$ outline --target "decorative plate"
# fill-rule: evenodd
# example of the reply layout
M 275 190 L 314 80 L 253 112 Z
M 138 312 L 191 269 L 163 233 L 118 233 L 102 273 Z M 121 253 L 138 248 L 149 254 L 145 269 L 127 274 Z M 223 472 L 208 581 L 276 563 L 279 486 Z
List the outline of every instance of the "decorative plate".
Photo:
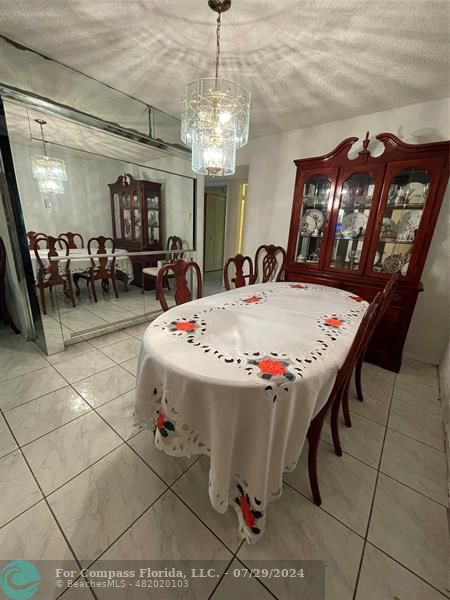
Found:
M 400 254 L 394 254 L 387 257 L 382 264 L 382 268 L 384 272 L 393 273 L 401 270 L 403 266 L 404 262 L 404 255 Z
M 362 232 L 364 235 L 367 225 L 368 219 L 367 215 L 361 212 L 348 213 L 343 219 L 342 223 L 344 227 L 344 230 L 351 229 L 354 236 L 358 235 L 360 232 L 360 228 L 362 228 Z
M 384 217 L 386 218 L 383 218 L 380 236 L 381 239 L 386 240 L 395 240 L 397 235 L 397 225 L 393 219 Z
M 409 267 L 409 259 L 408 262 L 405 263 L 401 269 L 401 273 L 402 275 L 406 275 Z
M 423 203 L 425 199 L 426 191 L 426 186 L 419 182 L 412 182 L 408 185 L 407 190 L 406 199 L 408 203 L 412 204 L 417 203 Z
M 402 217 L 398 226 L 398 233 L 402 239 L 407 240 L 413 241 L 415 237 L 415 233 L 419 226 L 420 221 L 422 213 L 422 211 L 418 210 L 412 210 L 404 213 Z
M 320 232 L 324 222 L 324 216 L 322 212 L 318 209 L 313 208 L 311 209 L 307 209 L 304 214 L 304 217 L 311 217 L 315 222 L 315 228 L 319 229 Z
M 313 233 L 315 228 L 316 228 L 316 222 L 313 218 L 313 217 L 306 214 L 302 217 L 301 224 L 301 229 L 302 233 L 311 234 Z

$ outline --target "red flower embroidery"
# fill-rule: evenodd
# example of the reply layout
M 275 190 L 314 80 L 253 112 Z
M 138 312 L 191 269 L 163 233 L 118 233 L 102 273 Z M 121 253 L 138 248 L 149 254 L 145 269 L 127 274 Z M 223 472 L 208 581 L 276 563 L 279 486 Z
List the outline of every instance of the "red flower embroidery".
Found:
M 283 375 L 286 371 L 285 365 L 281 362 L 276 360 L 268 359 L 264 359 L 260 361 L 259 360 L 258 365 L 259 369 L 265 374 L 273 375 L 274 376 L 278 376 Z
M 256 520 L 252 512 L 251 506 L 244 495 L 239 497 L 239 502 L 243 517 L 246 524 L 250 529 L 254 527 Z
M 186 332 L 192 331 L 197 327 L 196 323 L 192 322 L 177 322 L 175 326 L 176 330 L 181 331 L 188 331 Z
M 350 296 L 350 299 L 357 302 L 361 302 L 365 300 L 359 296 Z
M 256 303 L 260 301 L 261 301 L 261 297 L 256 296 L 253 296 L 246 298 L 244 301 L 248 303 Z
M 165 420 L 165 416 L 163 412 L 161 411 L 160 410 L 157 420 L 157 427 L 160 431 L 161 428 L 163 428 Z
M 294 284 L 290 286 L 291 288 L 300 289 L 304 289 L 304 286 L 300 284 Z
M 325 323 L 330 326 L 335 327 L 340 327 L 343 323 L 343 321 L 339 319 L 331 318 L 327 318 L 329 319 L 325 319 Z

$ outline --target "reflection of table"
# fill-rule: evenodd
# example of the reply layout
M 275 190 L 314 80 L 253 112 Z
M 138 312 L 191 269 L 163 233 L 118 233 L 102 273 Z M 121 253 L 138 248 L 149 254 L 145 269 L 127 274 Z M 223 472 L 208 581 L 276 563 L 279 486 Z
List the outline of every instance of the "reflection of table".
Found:
M 70 249 L 69 253 L 70 265 L 70 271 L 72 275 L 78 273 L 84 273 L 90 270 L 91 264 L 87 249 L 83 248 L 78 249 Z M 131 261 L 127 254 L 127 250 L 121 249 L 116 249 L 114 253 L 116 257 L 115 266 L 116 271 L 120 271 L 130 279 L 133 274 L 133 270 Z M 59 271 L 61 275 L 65 274 L 66 264 L 66 249 L 56 249 L 61 260 L 59 262 Z M 49 266 L 48 250 L 41 249 L 37 251 L 45 267 Z M 36 277 L 39 269 L 39 265 L 33 249 L 30 253 L 34 275 Z M 97 255 L 93 254 L 94 262 Z M 108 249 L 107 254 L 112 254 Z
M 155 446 L 173 456 L 207 455 L 211 458 L 209 489 L 210 502 L 217 511 L 224 513 L 230 504 L 237 510 L 241 536 L 251 542 L 257 541 L 264 530 L 268 503 L 281 495 L 283 472 L 294 469 L 300 456 L 310 422 L 327 401 L 338 371 L 345 359 L 367 306 L 366 302 L 342 290 L 316 285 L 279 282 L 247 286 L 175 307 L 152 322 L 145 333 L 138 365 L 136 393 L 136 416 L 142 423 L 155 429 Z

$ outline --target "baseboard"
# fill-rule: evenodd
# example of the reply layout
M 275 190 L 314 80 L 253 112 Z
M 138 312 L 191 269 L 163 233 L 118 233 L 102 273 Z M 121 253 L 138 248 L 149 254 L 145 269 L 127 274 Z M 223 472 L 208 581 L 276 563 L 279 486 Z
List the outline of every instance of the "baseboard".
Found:
M 403 353 L 403 357 L 405 357 L 421 362 L 435 366 L 439 366 L 439 363 L 435 361 L 430 360 L 429 358 L 418 355 L 408 352 L 404 351 Z

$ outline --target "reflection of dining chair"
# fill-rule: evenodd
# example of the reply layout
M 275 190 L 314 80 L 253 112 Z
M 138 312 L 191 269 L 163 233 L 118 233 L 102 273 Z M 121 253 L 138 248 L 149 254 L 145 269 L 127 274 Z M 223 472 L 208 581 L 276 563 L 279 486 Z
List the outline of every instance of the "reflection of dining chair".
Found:
M 28 245 L 28 249 L 32 250 L 36 249 L 35 248 L 39 250 L 39 245 L 36 246 L 36 242 L 35 241 L 36 237 L 45 238 L 47 237 L 47 235 L 43 233 L 39 233 L 32 231 L 30 231 L 26 233 L 29 241 Z
M 173 235 L 168 238 L 166 246 L 167 250 L 175 251 L 170 255 L 168 259 L 169 262 L 172 262 L 178 259 L 183 258 L 183 251 L 182 253 L 183 244 L 182 239 L 177 236 Z M 150 276 L 156 280 L 160 269 L 159 265 L 154 267 L 146 267 L 142 269 L 142 288 L 144 291 L 144 276 Z M 171 279 L 175 276 L 171 274 L 167 274 L 164 282 L 170 291 L 170 286 L 169 279 Z M 158 300 L 158 294 L 156 290 L 156 297 Z M 175 252 L 178 250 L 180 252 Z
M 7 264 L 6 259 L 6 249 L 2 238 L 0 236 L 0 318 L 4 320 L 5 323 L 11 327 L 16 334 L 20 333 L 15 324 L 9 312 L 8 307 L 6 301 L 5 291 L 6 279 L 6 268 Z
M 252 283 L 265 283 L 271 281 L 282 281 L 284 278 L 284 272 L 287 258 L 286 253 L 283 247 L 271 244 L 267 245 L 261 245 L 257 250 L 255 256 L 255 270 Z M 261 277 L 259 277 L 259 262 L 262 255 L 261 270 Z
M 381 321 L 390 303 L 401 273 L 398 272 L 393 274 L 381 293 L 382 295 L 382 301 L 379 307 L 376 319 L 372 325 L 372 329 L 367 334 L 366 342 L 360 350 L 356 363 L 354 371 L 355 373 L 355 383 L 358 400 L 362 402 L 364 400 L 362 390 L 361 378 L 362 366 L 364 361 L 364 357 L 368 347 L 371 338 L 375 330 Z M 351 421 L 349 407 L 349 392 L 350 378 L 342 397 L 342 401 L 344 420 L 347 427 L 351 427 Z
M 102 289 L 106 291 L 109 284 L 109 280 L 111 280 L 116 299 L 119 297 L 117 291 L 115 271 L 115 264 L 116 260 L 115 251 L 115 244 L 112 237 L 99 236 L 88 239 L 88 254 L 92 255 L 95 245 L 97 245 L 97 254 L 111 254 L 108 257 L 90 258 L 91 266 L 88 272 L 75 275 L 74 278 L 77 289 L 77 294 L 79 293 L 78 280 L 81 278 L 86 279 L 88 290 L 90 285 L 92 290 L 92 294 L 95 302 L 98 303 L 95 285 L 95 280 L 101 280 Z M 106 242 L 111 242 L 111 248 L 108 252 L 106 248 Z
M 379 306 L 382 300 L 382 294 L 380 291 L 368 308 L 359 326 L 349 351 L 342 366 L 338 372 L 332 390 L 326 403 L 310 423 L 307 435 L 308 443 L 308 466 L 310 485 L 315 505 L 321 505 L 321 498 L 318 480 L 317 465 L 317 455 L 321 432 L 324 420 L 331 407 L 331 413 L 332 435 L 335 452 L 340 456 L 342 452 L 340 445 L 338 428 L 337 424 L 341 401 L 345 391 L 359 355 L 367 340 L 367 333 L 372 329 L 374 321 L 377 317 Z
M 79 233 L 68 232 L 66 233 L 61 233 L 59 234 L 59 238 L 63 238 L 64 239 L 68 242 L 69 248 L 70 249 L 84 248 L 84 241 L 82 235 Z M 75 242 L 75 238 L 79 237 L 79 245 Z
M 227 260 L 224 266 L 224 281 L 226 290 L 230 290 L 231 288 L 229 276 L 229 268 L 234 264 L 235 274 L 234 278 L 231 278 L 231 282 L 235 284 L 235 288 L 246 286 L 246 279 L 248 279 L 248 285 L 253 282 L 254 273 L 252 259 L 248 256 L 244 256 L 241 254 L 237 254 L 237 255 Z M 248 263 L 248 273 L 244 275 L 244 266 L 247 261 Z
M 171 263 L 167 263 L 161 267 L 158 273 L 156 284 L 157 295 L 164 312 L 169 309 L 165 296 L 164 289 L 164 281 L 168 272 L 172 271 L 175 277 L 175 301 L 177 305 L 186 303 L 192 300 L 192 294 L 188 286 L 186 276 L 189 269 L 193 268 L 196 274 L 197 280 L 197 298 L 202 298 L 202 278 L 199 266 L 195 261 L 186 261 L 180 258 Z
M 45 289 L 48 288 L 51 294 L 53 286 L 63 285 L 64 294 L 69 296 L 72 302 L 73 307 L 76 306 L 73 292 L 70 268 L 69 247 L 66 240 L 49 236 L 41 235 L 43 236 L 36 236 L 35 241 L 34 251 L 38 267 L 36 285 L 39 289 L 42 309 L 44 314 L 47 315 L 45 296 Z M 65 262 L 65 274 L 61 275 L 59 266 L 61 261 L 57 260 L 52 261 L 51 259 L 61 257 L 56 248 L 56 243 L 64 251 L 63 258 Z M 44 263 L 39 253 L 39 244 L 44 242 L 48 251 L 48 264 Z

